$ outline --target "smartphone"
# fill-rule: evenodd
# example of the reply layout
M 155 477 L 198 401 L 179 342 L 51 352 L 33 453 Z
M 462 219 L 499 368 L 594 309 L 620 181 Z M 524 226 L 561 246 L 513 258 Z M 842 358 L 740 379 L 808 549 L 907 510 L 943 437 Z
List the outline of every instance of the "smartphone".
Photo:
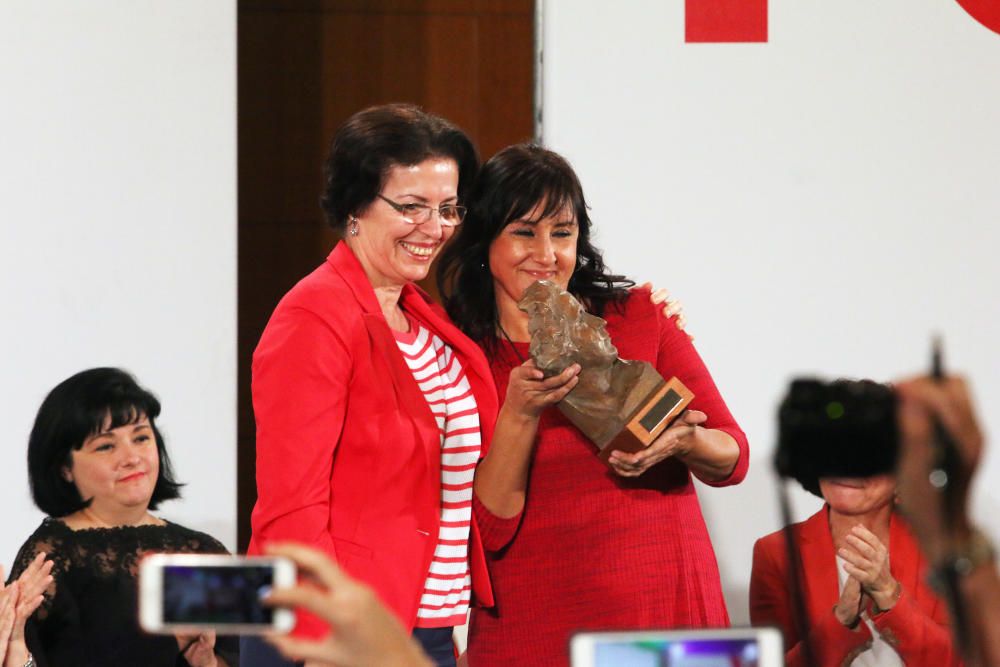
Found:
M 784 667 L 783 641 L 780 632 L 774 628 L 732 628 L 712 630 L 687 630 L 579 633 L 570 638 L 571 667 L 659 667 L 663 665 L 674 667 Z
M 294 625 L 294 614 L 291 610 L 264 606 L 263 600 L 271 589 L 294 586 L 296 579 L 295 565 L 285 558 L 189 554 L 154 554 L 144 558 L 139 565 L 139 607 L 140 625 L 145 631 L 156 634 L 195 634 L 211 629 L 220 634 L 264 634 L 289 632 Z

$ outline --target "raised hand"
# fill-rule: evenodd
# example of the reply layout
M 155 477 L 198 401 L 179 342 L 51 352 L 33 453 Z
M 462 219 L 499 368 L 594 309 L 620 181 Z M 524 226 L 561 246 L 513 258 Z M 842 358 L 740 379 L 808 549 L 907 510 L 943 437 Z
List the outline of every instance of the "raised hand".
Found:
M 846 572 L 858 581 L 863 591 L 873 600 L 879 611 L 886 611 L 892 608 L 897 601 L 900 593 L 900 585 L 892 575 L 889 565 L 889 552 L 876 535 L 863 526 L 857 524 L 845 538 L 846 546 L 838 550 L 838 554 L 846 561 L 845 566 Z
M 976 417 L 967 383 L 960 377 L 951 377 L 941 381 L 922 377 L 900 382 L 895 385 L 900 401 L 898 412 L 901 449 L 897 474 L 901 507 L 922 547 L 932 563 L 937 563 L 957 545 L 967 541 L 972 530 L 968 511 L 969 493 L 972 477 L 982 455 L 984 439 Z M 933 419 L 938 419 L 951 436 L 958 451 L 959 466 L 953 471 L 946 487 L 942 489 L 931 483 L 930 474 L 935 464 Z
M 3 569 L 0 566 L 0 665 L 3 664 L 7 651 L 9 639 L 13 628 L 15 617 L 15 608 L 17 603 L 19 592 L 19 588 L 17 582 L 12 583 L 10 587 L 4 587 Z
M 862 609 L 863 596 L 860 582 L 852 576 L 848 576 L 840 596 L 833 610 L 835 616 L 840 623 L 846 627 L 853 628 L 859 620 Z
M 46 554 L 39 552 L 14 583 L 0 594 L 8 597 L 13 613 L 13 618 L 3 646 L 6 650 L 6 661 L 11 664 L 26 664 L 29 654 L 25 639 L 25 624 L 43 602 L 43 592 L 54 582 L 51 573 L 53 562 L 46 559 Z M 5 620 L 0 619 L 0 634 L 4 633 Z

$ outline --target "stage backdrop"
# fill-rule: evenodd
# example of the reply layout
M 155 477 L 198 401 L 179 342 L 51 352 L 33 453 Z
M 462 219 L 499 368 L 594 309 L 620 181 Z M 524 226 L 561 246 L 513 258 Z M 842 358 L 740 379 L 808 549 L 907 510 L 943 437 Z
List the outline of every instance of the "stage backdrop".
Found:
M 721 490 L 700 487 L 699 493 L 716 547 L 733 622 L 748 622 L 747 592 L 753 540 L 779 527 L 775 482 L 771 472 L 776 405 L 790 378 L 804 374 L 890 379 L 927 369 L 932 331 L 944 334 L 947 365 L 970 375 L 988 432 L 1000 434 L 1000 311 L 994 294 L 1000 283 L 1000 125 L 1000 36 L 977 21 L 954 0 L 814 1 L 810 0 L 704 0 L 613 3 L 544 0 L 542 128 L 546 144 L 569 157 L 581 177 L 596 222 L 597 238 L 612 269 L 669 289 L 685 303 L 692 334 L 731 409 L 748 434 L 752 450 L 750 475 L 740 487 Z M 977 486 L 977 516 L 1000 539 L 1000 441 L 994 438 Z M 795 512 L 802 518 L 819 508 L 818 500 L 799 492 Z M 974 10 L 986 4 L 965 1 Z
M 26 469 L 26 444 L 33 417 L 46 392 L 58 382 L 84 368 L 103 365 L 124 366 L 157 394 L 164 405 L 160 421 L 178 478 L 186 483 L 183 500 L 164 503 L 160 515 L 219 537 L 231 549 L 235 544 L 236 114 L 235 1 L 13 0 L 0 2 L 0 344 L 4 359 L 0 376 L 0 421 L 4 429 L 0 478 L 0 562 L 9 568 L 17 548 L 43 518 L 30 501 Z

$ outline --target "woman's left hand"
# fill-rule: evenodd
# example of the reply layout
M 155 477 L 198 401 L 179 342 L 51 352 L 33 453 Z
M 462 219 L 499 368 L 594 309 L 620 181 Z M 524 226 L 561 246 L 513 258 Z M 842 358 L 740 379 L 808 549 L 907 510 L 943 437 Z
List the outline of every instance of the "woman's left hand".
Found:
M 636 477 L 641 475 L 654 465 L 669 457 L 682 456 L 692 450 L 698 426 L 707 420 L 707 414 L 696 410 L 687 410 L 668 428 L 645 449 L 639 452 L 629 453 L 614 450 L 609 458 L 609 464 L 616 473 L 624 477 Z
M 870 596 L 880 611 L 887 611 L 894 606 L 899 596 L 899 583 L 895 580 L 890 571 L 888 550 L 881 542 L 876 535 L 862 525 L 855 525 L 846 537 L 847 546 L 839 549 L 838 554 L 846 561 L 845 570 L 859 581 L 863 591 Z
M 208 631 L 199 635 L 176 635 L 178 644 L 187 663 L 193 667 L 215 667 L 219 664 L 214 649 L 217 634 L 213 631 Z
M 674 322 L 677 329 L 683 331 L 686 327 L 686 317 L 683 311 L 683 305 L 679 300 L 671 299 L 668 290 L 661 288 L 655 290 L 651 283 L 647 282 L 640 286 L 640 288 L 651 290 L 650 299 L 651 303 L 655 306 L 663 305 L 662 312 L 663 316 L 668 319 L 675 318 Z M 689 339 L 694 340 L 694 337 L 688 334 Z

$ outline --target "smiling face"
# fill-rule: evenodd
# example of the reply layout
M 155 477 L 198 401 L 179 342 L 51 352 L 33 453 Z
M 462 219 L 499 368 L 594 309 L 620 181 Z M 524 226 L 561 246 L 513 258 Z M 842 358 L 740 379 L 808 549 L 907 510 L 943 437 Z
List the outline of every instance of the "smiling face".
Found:
M 892 502 L 896 486 L 894 477 L 890 475 L 879 475 L 865 478 L 820 478 L 819 483 L 821 494 L 833 510 L 841 514 L 851 516 L 863 515 L 882 508 Z
M 528 214 L 509 222 L 492 242 L 489 251 L 489 265 L 493 280 L 498 312 L 517 312 L 517 303 L 530 285 L 539 280 L 549 280 L 565 291 L 576 267 L 577 247 L 579 232 L 576 218 L 571 207 L 564 207 L 555 214 L 544 218 L 540 217 L 545 208 L 545 202 L 541 201 Z
M 443 245 L 454 232 L 454 228 L 441 226 L 438 214 L 434 212 L 428 221 L 419 225 L 410 224 L 387 201 L 377 198 L 358 216 L 357 236 L 348 234 L 345 239 L 361 263 L 373 287 L 395 287 L 426 278 L 431 264 Z M 436 208 L 443 204 L 457 204 L 459 175 L 457 163 L 449 158 L 430 158 L 415 165 L 390 167 L 380 194 L 399 205 L 420 204 Z
M 83 500 L 92 500 L 90 507 L 100 516 L 115 517 L 123 511 L 148 507 L 159 473 L 159 455 L 152 426 L 147 416 L 141 415 L 135 423 L 109 428 L 110 416 L 106 420 L 104 426 L 99 433 L 89 436 L 79 450 L 70 450 L 70 464 L 63 471 L 64 477 L 75 485 Z

